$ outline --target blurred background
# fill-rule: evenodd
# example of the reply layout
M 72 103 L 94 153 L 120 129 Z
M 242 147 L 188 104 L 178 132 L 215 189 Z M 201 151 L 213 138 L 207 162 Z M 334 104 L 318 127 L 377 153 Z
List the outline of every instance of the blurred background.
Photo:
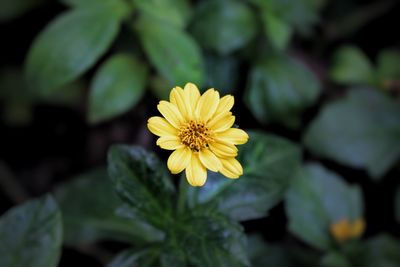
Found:
M 364 194 L 365 218 L 367 222 L 366 237 L 385 232 L 400 238 L 399 221 L 395 214 L 395 196 L 400 176 L 399 156 L 400 152 L 400 40 L 398 29 L 400 22 L 400 2 L 392 0 L 371 1 L 363 0 L 157 0 L 146 1 L 46 0 L 0 0 L 0 189 L 0 214 L 29 199 L 54 190 L 59 185 L 88 170 L 105 165 L 108 146 L 117 143 L 137 144 L 156 152 L 165 160 L 169 153 L 156 148 L 154 138 L 146 128 L 147 119 L 157 113 L 156 106 L 160 99 L 165 99 L 173 86 L 193 82 L 203 90 L 214 86 L 222 94 L 233 94 L 235 98 L 234 114 L 240 128 L 261 130 L 287 138 L 301 145 L 305 160 L 319 161 L 349 182 L 360 185 Z M 243 224 L 247 233 L 260 233 L 270 243 L 285 241 L 302 244 L 287 231 L 287 217 L 282 203 L 271 210 L 266 218 L 248 221 Z M 125 245 L 114 242 L 103 242 L 93 247 L 64 248 L 60 266 L 68 266 L 77 262 L 86 266 L 103 266 L 102 257 L 120 250 Z

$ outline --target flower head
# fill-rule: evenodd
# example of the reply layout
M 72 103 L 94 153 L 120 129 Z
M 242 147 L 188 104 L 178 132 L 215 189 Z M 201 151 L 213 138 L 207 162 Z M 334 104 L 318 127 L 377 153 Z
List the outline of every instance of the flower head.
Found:
M 332 235 L 338 242 L 342 242 L 346 241 L 350 239 L 354 239 L 360 237 L 363 233 L 365 229 L 365 222 L 363 218 L 359 218 L 351 222 L 346 218 L 344 218 L 334 223 L 330 226 L 330 230 Z
M 178 87 L 173 88 L 170 94 L 170 101 L 160 101 L 157 107 L 163 117 L 156 116 L 152 117 L 148 120 L 148 129 L 154 134 L 158 136 L 157 145 L 164 149 L 170 150 L 174 150 L 170 156 L 167 163 L 168 168 L 174 175 L 185 170 L 188 182 L 193 186 L 202 186 L 206 182 L 207 176 L 207 169 L 215 172 L 219 172 L 229 178 L 237 178 L 244 173 L 241 164 L 235 159 L 238 151 L 236 145 L 247 143 L 248 137 L 246 132 L 240 129 L 232 128 L 235 118 L 230 111 L 234 103 L 234 99 L 232 95 L 227 95 L 221 98 L 218 92 L 213 89 L 208 89 L 205 93 L 201 95 L 197 87 L 191 83 L 187 83 L 184 88 Z

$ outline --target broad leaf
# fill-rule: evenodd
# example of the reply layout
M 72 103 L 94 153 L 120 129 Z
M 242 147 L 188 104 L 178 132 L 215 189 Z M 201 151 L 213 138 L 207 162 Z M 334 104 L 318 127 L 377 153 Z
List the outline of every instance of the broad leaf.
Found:
M 263 241 L 261 236 L 254 235 L 250 235 L 248 239 L 247 249 L 249 257 L 251 261 L 253 267 L 317 267 L 321 267 L 317 264 L 318 262 L 318 255 L 312 251 L 307 250 L 304 248 L 291 246 L 287 244 L 270 244 Z
M 351 89 L 345 98 L 326 105 L 310 125 L 304 137 L 306 147 L 316 154 L 336 161 L 345 165 L 357 168 L 366 168 L 368 172 L 372 177 L 377 178 L 383 176 L 393 165 L 400 158 L 400 105 L 397 101 L 382 93 L 375 90 L 361 89 Z
M 125 112 L 138 103 L 142 96 L 146 85 L 147 75 L 147 67 L 144 63 L 140 62 L 133 56 L 126 54 L 117 54 L 108 59 L 101 67 L 95 76 L 90 89 L 89 102 L 89 121 L 94 123 L 106 120 L 112 118 Z
M 156 263 L 160 253 L 160 248 L 155 247 L 141 250 L 134 250 L 132 249 L 124 251 L 118 254 L 106 267 L 131 267 L 135 266 L 146 267 L 153 267 L 160 266 L 156 264 Z
M 221 95 L 232 93 L 236 89 L 238 81 L 240 76 L 239 67 L 239 61 L 236 57 L 232 56 L 220 56 L 208 55 L 206 58 L 206 68 L 207 76 L 206 88 L 214 88 L 219 91 Z
M 225 55 L 241 48 L 254 38 L 257 30 L 255 17 L 251 9 L 246 4 L 236 0 L 207 0 L 200 3 L 195 15 L 193 27 L 193 32 L 197 40 L 204 47 L 215 51 L 221 54 Z
M 311 71 L 303 64 L 298 61 L 283 55 L 270 55 L 254 66 L 251 71 L 245 96 L 246 104 L 253 114 L 261 123 L 265 124 L 271 122 L 281 123 L 291 128 L 298 127 L 300 123 L 300 113 L 315 102 L 320 91 L 320 86 L 318 81 Z
M 400 223 L 400 186 L 398 186 L 395 194 L 395 216 L 398 223 Z
M 400 266 L 400 253 L 399 255 L 400 247 L 400 242 L 399 240 L 387 235 L 381 234 L 371 239 L 366 242 L 366 249 L 363 255 L 363 264 L 360 266 L 371 267 L 377 267 L 375 266 L 384 267 L 395 267 Z
M 102 4 L 98 8 L 78 9 L 67 12 L 58 16 L 42 31 L 34 42 L 28 54 L 26 65 L 27 79 L 33 90 L 39 91 L 42 95 L 46 95 L 58 89 L 65 84 L 74 80 L 95 64 L 99 58 L 110 46 L 117 34 L 119 29 L 119 25 L 124 9 L 118 5 L 113 8 L 105 8 Z
M 329 231 L 329 225 L 337 222 L 342 219 L 348 219 L 350 222 L 362 217 L 363 211 L 363 203 L 360 188 L 354 185 L 349 185 L 343 181 L 343 178 L 317 164 L 312 164 L 307 166 L 302 170 L 298 174 L 293 180 L 289 190 L 287 193 L 285 206 L 287 214 L 289 218 L 289 228 L 292 233 L 306 242 L 315 247 L 323 250 L 327 250 L 333 246 Z
M 89 243 L 104 240 L 120 240 L 138 243 L 147 241 L 148 242 L 162 239 L 163 235 L 157 230 L 137 218 L 129 218 L 129 216 L 123 216 L 122 202 L 118 197 L 113 189 L 113 185 L 108 176 L 106 170 L 98 169 L 79 176 L 69 182 L 58 187 L 56 192 L 56 196 L 61 208 L 63 214 L 64 228 L 64 242 L 69 245 L 79 245 L 83 243 Z M 120 209 L 119 214 L 117 214 L 117 209 Z
M 309 35 L 312 29 L 310 28 L 319 20 L 318 14 L 318 10 L 320 7 L 318 3 L 321 1 L 307 0 L 267 0 L 269 1 L 261 0 L 249 0 L 262 9 L 267 10 L 282 22 L 285 22 L 293 27 L 301 33 L 305 35 Z
M 5 267 L 19 267 L 23 266 L 36 267 L 56 267 L 58 263 L 61 251 L 62 235 L 62 225 L 61 214 L 54 200 L 51 196 L 47 196 L 33 200 L 12 209 L 5 213 L 0 219 L 0 266 Z
M 282 199 L 284 194 L 295 171 L 300 164 L 300 153 L 297 146 L 286 140 L 272 135 L 267 135 L 260 132 L 250 132 L 250 138 L 248 143 L 242 147 L 239 147 L 239 160 L 243 166 L 244 170 L 243 176 L 236 180 L 229 179 L 218 173 L 209 172 L 207 181 L 205 186 L 199 188 L 189 187 L 187 195 L 189 205 L 196 209 L 196 205 L 202 205 L 206 207 L 212 206 L 212 202 L 218 207 L 219 211 L 227 215 L 235 220 L 241 221 L 260 218 L 267 215 L 267 211 L 276 205 Z
M 137 146 L 131 146 L 117 145 L 110 148 L 108 155 L 108 171 L 117 192 L 122 198 L 132 209 L 135 216 L 146 221 L 155 226 L 162 227 L 171 220 L 172 199 L 175 190 L 170 178 L 169 174 L 164 165 L 155 155 Z
M 190 15 L 190 8 L 188 0 L 145 0 L 147 1 L 139 0 L 130 0 L 140 11 L 155 18 L 171 24 L 175 26 L 180 28 L 184 28 Z
M 139 21 L 136 27 L 140 37 L 142 44 L 147 55 L 160 74 L 166 78 L 170 82 L 175 85 L 183 85 L 188 82 L 192 82 L 200 86 L 202 84 L 204 77 L 203 61 L 200 49 L 194 40 L 186 33 L 182 30 L 168 23 L 158 20 L 151 19 L 150 17 L 142 17 Z
M 370 61 L 367 57 L 362 51 L 355 47 L 349 46 L 338 49 L 334 55 L 333 60 L 332 67 L 330 71 L 330 76 L 335 82 L 349 84 L 373 84 L 375 80 L 373 67 Z
M 179 233 L 181 247 L 185 252 L 190 266 L 199 267 L 244 267 L 249 265 L 246 253 L 246 240 L 241 225 L 232 222 L 220 214 L 210 213 L 194 212 L 196 213 L 181 220 L 184 228 Z
M 352 267 L 352 266 L 346 257 L 342 254 L 338 252 L 334 251 L 327 253 L 321 260 L 321 267 Z
M 61 0 L 61 2 L 65 3 L 65 4 L 73 7 L 86 8 L 95 8 L 99 5 L 110 5 L 114 4 L 123 5 L 123 0 L 104 0 L 100 1 L 96 0 Z
M 293 32 L 292 26 L 285 21 L 280 18 L 267 10 L 262 10 L 262 18 L 266 34 L 273 47 L 277 49 L 282 50 L 287 47 Z
M 379 78 L 385 87 L 385 83 L 389 83 L 392 81 L 397 81 L 397 83 L 400 79 L 400 52 L 395 50 L 384 50 L 379 54 L 378 61 L 377 71 L 379 76 Z

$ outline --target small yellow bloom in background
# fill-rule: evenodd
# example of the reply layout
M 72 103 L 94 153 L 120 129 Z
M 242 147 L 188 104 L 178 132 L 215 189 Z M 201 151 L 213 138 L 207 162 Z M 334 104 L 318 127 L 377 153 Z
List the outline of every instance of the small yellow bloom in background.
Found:
M 351 222 L 346 218 L 345 218 L 333 223 L 330 227 L 330 231 L 332 235 L 338 242 L 342 242 L 346 241 L 350 239 L 355 239 L 359 237 L 364 233 L 365 227 L 365 222 L 363 218 L 359 218 Z
M 207 177 L 207 169 L 215 172 L 219 172 L 229 178 L 235 179 L 243 174 L 243 169 L 240 163 L 236 159 L 238 151 L 236 145 L 245 144 L 248 140 L 248 135 L 245 131 L 232 127 L 235 121 L 235 118 L 230 111 L 234 104 L 234 96 L 227 95 L 221 98 L 217 90 L 212 89 L 208 89 L 202 96 L 195 84 L 187 83 L 184 88 L 178 87 L 173 88 L 170 94 L 170 101 L 160 101 L 157 107 L 163 117 L 156 116 L 152 117 L 148 120 L 148 129 L 154 134 L 158 136 L 157 145 L 166 150 L 174 150 L 168 160 L 167 165 L 172 174 L 176 174 L 186 170 L 186 176 L 189 183 L 193 186 L 201 186 L 205 184 Z

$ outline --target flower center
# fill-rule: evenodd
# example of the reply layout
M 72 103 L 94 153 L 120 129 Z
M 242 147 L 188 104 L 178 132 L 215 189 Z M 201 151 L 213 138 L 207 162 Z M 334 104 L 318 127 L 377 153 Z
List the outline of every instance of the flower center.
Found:
M 210 134 L 210 130 L 207 128 L 205 123 L 191 120 L 180 127 L 180 131 L 178 135 L 181 140 L 182 143 L 187 146 L 191 149 L 195 151 L 199 151 L 203 148 L 207 147 L 208 142 L 211 140 Z

